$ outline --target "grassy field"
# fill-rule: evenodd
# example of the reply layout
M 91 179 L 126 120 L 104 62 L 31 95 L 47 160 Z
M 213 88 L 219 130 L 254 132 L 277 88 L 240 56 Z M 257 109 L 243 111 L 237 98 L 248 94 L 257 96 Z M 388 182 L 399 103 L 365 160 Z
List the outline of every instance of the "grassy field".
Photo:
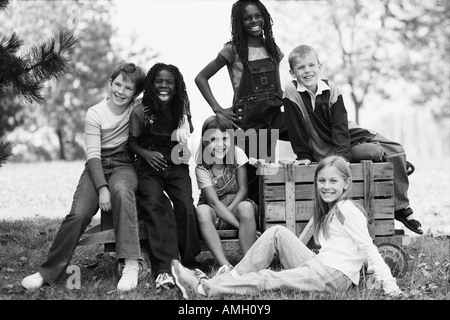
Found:
M 28 292 L 19 285 L 23 277 L 35 272 L 44 259 L 62 219 L 69 211 L 73 195 L 79 176 L 83 169 L 83 162 L 49 162 L 51 163 L 16 164 L 8 163 L 0 169 L 0 300 L 163 300 L 180 299 L 178 292 L 158 293 L 154 290 L 154 279 L 150 276 L 140 282 L 138 289 L 130 293 L 120 294 L 116 292 L 115 265 L 114 255 L 104 252 L 102 246 L 90 246 L 77 248 L 71 263 L 79 267 L 81 274 L 81 289 L 69 289 L 70 274 L 65 275 L 54 285 L 35 292 Z M 424 226 L 425 235 L 418 237 L 406 230 L 406 234 L 411 235 L 411 244 L 404 248 L 408 257 L 408 272 L 397 281 L 406 294 L 403 300 L 450 300 L 449 283 L 450 261 L 449 229 L 450 205 L 450 174 L 447 160 L 433 164 L 416 164 L 416 172 L 412 175 L 410 192 L 411 204 Z M 364 280 L 361 284 L 348 292 L 328 293 L 303 293 L 286 290 L 263 292 L 257 296 L 222 296 L 218 300 L 359 300 L 390 300 L 379 290 L 368 286 Z M 217 268 L 210 254 L 205 252 L 198 257 L 206 272 L 211 274 Z M 231 260 L 236 263 L 240 257 L 236 255 L 231 255 Z M 99 223 L 94 219 L 93 224 Z

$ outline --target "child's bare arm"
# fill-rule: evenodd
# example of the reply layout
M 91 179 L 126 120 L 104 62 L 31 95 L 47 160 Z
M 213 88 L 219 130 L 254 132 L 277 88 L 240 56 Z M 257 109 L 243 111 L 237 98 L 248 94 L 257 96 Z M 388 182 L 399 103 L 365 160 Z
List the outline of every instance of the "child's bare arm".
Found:
M 233 213 L 221 202 L 212 186 L 210 186 L 202 189 L 203 194 L 206 198 L 207 202 L 215 211 L 219 218 L 225 221 L 234 227 L 239 228 L 239 221 Z
M 215 75 L 218 71 L 227 65 L 227 60 L 223 56 L 219 55 L 214 59 L 210 62 L 205 68 L 201 70 L 199 74 L 195 77 L 195 82 L 199 90 L 204 98 L 216 114 L 222 114 L 234 122 L 235 118 L 231 108 L 222 108 L 218 102 L 213 94 L 209 83 L 209 79 Z
M 247 198 L 248 192 L 247 171 L 245 164 L 236 170 L 237 177 L 237 181 L 239 188 L 232 202 L 228 205 L 228 210 L 233 211 L 236 206 Z

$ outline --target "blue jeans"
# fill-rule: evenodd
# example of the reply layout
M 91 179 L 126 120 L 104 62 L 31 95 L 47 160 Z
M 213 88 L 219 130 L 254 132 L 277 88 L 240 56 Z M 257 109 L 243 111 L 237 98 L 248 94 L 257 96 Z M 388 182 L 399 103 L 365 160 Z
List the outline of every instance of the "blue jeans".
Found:
M 195 256 L 199 254 L 201 250 L 198 234 L 196 215 L 192 195 L 192 186 L 188 166 L 184 164 L 170 166 L 164 170 L 157 171 L 152 168 L 143 160 L 139 158 L 137 168 L 139 179 L 139 200 L 140 211 L 145 224 L 148 238 L 150 259 L 152 264 L 152 270 L 155 275 L 163 273 L 170 273 L 170 264 L 173 259 L 179 259 L 180 254 L 183 265 L 191 265 L 196 263 Z M 165 191 L 173 204 L 173 210 L 167 207 L 167 202 L 164 193 Z
M 282 226 L 275 226 L 266 230 L 258 239 L 239 263 L 234 268 L 241 276 L 235 277 L 228 273 L 201 282 L 210 297 L 221 293 L 250 295 L 257 294 L 261 291 L 284 288 L 302 291 L 321 291 L 346 290 L 352 286 L 351 280 L 341 272 L 325 265 L 317 258 L 315 253 L 308 249 L 294 233 Z M 267 269 L 274 257 L 277 253 L 284 270 L 274 271 Z
M 136 202 L 135 194 L 138 183 L 136 172 L 126 153 L 122 153 L 102 158 L 102 165 L 111 195 L 111 202 L 116 242 L 116 259 L 141 259 L 138 229 Z M 86 165 L 74 195 L 70 213 L 66 216 L 59 229 L 49 251 L 47 259 L 39 268 L 39 272 L 47 283 L 51 284 L 55 283 L 67 268 L 80 238 L 99 209 L 99 196 L 90 175 L 87 164 Z
M 358 162 L 362 160 L 371 160 L 374 162 L 380 162 L 384 161 L 391 162 L 393 166 L 394 180 L 394 207 L 396 211 L 405 208 L 409 207 L 409 199 L 407 193 L 409 186 L 409 181 L 407 173 L 407 161 L 405 152 L 401 144 L 389 140 L 377 133 L 372 139 L 367 142 L 357 144 L 351 148 L 352 162 Z

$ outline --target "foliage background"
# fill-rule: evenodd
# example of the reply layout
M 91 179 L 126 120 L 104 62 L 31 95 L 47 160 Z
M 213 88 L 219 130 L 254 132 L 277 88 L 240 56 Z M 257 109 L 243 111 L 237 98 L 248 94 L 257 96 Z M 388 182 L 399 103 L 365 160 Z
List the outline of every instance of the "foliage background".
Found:
M 73 194 L 84 165 L 83 119 L 87 109 L 102 98 L 109 73 L 117 62 L 129 59 L 148 69 L 156 60 L 174 64 L 182 71 L 186 81 L 196 130 L 190 142 L 194 151 L 198 145 L 198 132 L 204 119 L 212 114 L 193 82 L 195 75 L 211 60 L 230 37 L 229 16 L 233 0 L 208 1 L 144 0 L 88 0 L 32 1 L 16 0 L 5 10 L 0 12 L 0 34 L 9 34 L 14 30 L 30 45 L 54 35 L 61 29 L 73 30 L 80 43 L 71 53 L 71 71 L 56 81 L 49 82 L 45 90 L 46 103 L 42 106 L 26 103 L 11 96 L 0 96 L 0 136 L 14 142 L 13 157 L 0 169 L 0 219 L 5 229 L 0 230 L 0 274 L 1 286 L 0 299 L 123 299 L 111 293 L 115 285 L 110 281 L 112 263 L 90 271 L 91 262 L 82 262 L 92 257 L 80 250 L 74 260 L 86 266 L 88 283 L 81 292 L 66 291 L 63 283 L 46 293 L 26 296 L 18 284 L 22 277 L 32 272 L 47 250 L 60 220 L 69 212 Z M 342 90 L 350 118 L 404 145 L 409 159 L 416 167 L 416 172 L 411 176 L 409 193 L 411 204 L 421 221 L 427 234 L 420 238 L 405 229 L 405 233 L 418 240 L 409 252 L 413 260 L 411 274 L 400 283 L 416 297 L 448 300 L 449 247 L 450 221 L 450 120 L 449 93 L 450 89 L 449 0 L 387 0 L 283 1 L 264 1 L 272 15 L 276 40 L 285 56 L 281 66 L 282 86 L 290 79 L 286 57 L 295 45 L 305 43 L 315 46 L 324 65 L 323 76 L 336 82 Z M 211 82 L 215 94 L 224 107 L 231 103 L 232 91 L 226 70 L 221 70 Z M 268 299 L 329 299 L 329 296 L 293 296 L 282 291 L 281 295 L 262 297 Z M 128 299 L 161 299 L 144 285 L 143 289 Z M 293 155 L 288 144 L 280 142 L 279 159 L 291 159 Z M 361 295 L 347 296 L 343 299 L 380 298 L 364 291 Z M 192 176 L 194 198 L 199 197 L 195 179 Z M 90 248 L 93 255 L 102 248 Z

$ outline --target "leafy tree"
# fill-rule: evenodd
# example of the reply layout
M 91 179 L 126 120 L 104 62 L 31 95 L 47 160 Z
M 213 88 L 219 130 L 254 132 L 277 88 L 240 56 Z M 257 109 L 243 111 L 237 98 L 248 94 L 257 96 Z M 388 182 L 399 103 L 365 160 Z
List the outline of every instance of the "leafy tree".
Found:
M 32 46 L 26 53 L 22 54 L 19 51 L 23 45 L 23 40 L 14 32 L 9 36 L 0 35 L 0 106 L 3 110 L 0 125 L 2 125 L 2 136 L 5 130 L 14 125 L 14 121 L 21 122 L 13 116 L 20 108 L 13 97 L 21 97 L 30 102 L 33 101 L 40 104 L 44 102 L 42 92 L 45 82 L 51 79 L 58 78 L 66 72 L 68 59 L 64 54 L 76 43 L 76 39 L 69 33 L 60 32 L 59 37 L 59 42 L 52 38 L 48 41 L 36 46 Z M 0 144 L 0 167 L 12 154 L 12 143 L 1 139 Z M 0 0 L 0 10 L 6 9 L 9 4 L 9 0 Z
M 396 82 L 414 93 L 411 97 L 413 104 L 421 106 L 428 105 L 437 116 L 449 117 L 449 84 L 450 72 L 448 63 L 449 57 L 448 35 L 450 30 L 449 1 L 387 0 L 382 1 L 356 0 L 328 0 L 316 2 L 301 2 L 301 10 L 293 9 L 292 4 L 279 6 L 275 8 L 285 19 L 277 20 L 277 24 L 284 24 L 284 31 L 281 35 L 282 42 L 293 44 L 308 43 L 323 49 L 318 54 L 327 61 L 324 69 L 342 86 L 348 86 L 355 109 L 356 121 L 359 122 L 359 111 L 364 105 L 369 93 L 376 93 L 387 99 L 391 96 L 391 83 Z

